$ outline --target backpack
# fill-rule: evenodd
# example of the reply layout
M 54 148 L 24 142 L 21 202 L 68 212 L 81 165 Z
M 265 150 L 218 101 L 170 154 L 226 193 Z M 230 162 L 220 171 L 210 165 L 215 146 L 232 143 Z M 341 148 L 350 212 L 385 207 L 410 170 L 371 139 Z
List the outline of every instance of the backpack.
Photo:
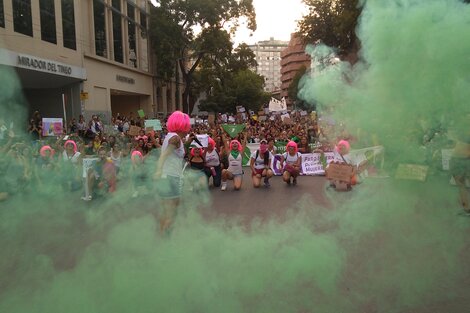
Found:
M 269 165 L 269 153 L 271 152 L 267 151 L 264 154 L 264 165 L 267 166 Z M 255 161 L 258 158 L 259 154 L 260 151 L 258 149 L 256 152 Z

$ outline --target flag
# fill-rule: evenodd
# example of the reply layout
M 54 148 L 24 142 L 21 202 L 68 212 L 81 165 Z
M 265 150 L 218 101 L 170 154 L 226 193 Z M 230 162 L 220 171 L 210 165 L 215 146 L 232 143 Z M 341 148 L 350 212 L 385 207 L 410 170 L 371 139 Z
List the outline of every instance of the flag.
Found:
M 231 138 L 235 138 L 238 134 L 244 130 L 245 126 L 245 124 L 223 124 L 222 126 L 224 130 Z

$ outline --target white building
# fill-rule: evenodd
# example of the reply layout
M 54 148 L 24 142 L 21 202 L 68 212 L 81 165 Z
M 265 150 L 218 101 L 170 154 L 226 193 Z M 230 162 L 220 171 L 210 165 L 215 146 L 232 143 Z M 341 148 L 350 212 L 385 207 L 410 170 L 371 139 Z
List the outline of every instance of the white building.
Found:
M 265 91 L 273 93 L 279 91 L 281 87 L 281 51 L 289 45 L 287 41 L 274 40 L 273 36 L 268 41 L 261 41 L 253 45 L 249 45 L 249 48 L 255 53 L 257 64 L 256 72 L 265 77 Z
M 147 37 L 150 5 L 149 0 L 0 0 L 0 71 L 15 71 L 23 87 L 23 91 L 29 105 L 29 112 L 39 110 L 44 117 L 63 117 L 62 95 L 65 95 L 67 117 L 77 117 L 80 113 L 88 117 L 92 114 L 100 114 L 105 121 L 112 115 L 129 113 L 142 109 L 149 115 L 153 115 L 158 111 L 168 112 L 176 109 L 174 83 L 165 88 L 159 88 L 158 94 L 153 72 L 149 41 Z M 167 95 L 173 100 L 167 105 Z M 166 104 L 158 107 L 158 102 Z

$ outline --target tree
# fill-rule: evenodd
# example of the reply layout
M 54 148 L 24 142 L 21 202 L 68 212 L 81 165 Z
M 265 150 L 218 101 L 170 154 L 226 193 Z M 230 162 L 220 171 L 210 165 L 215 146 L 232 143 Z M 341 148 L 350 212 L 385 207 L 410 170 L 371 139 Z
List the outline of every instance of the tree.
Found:
M 358 51 L 359 42 L 355 32 L 359 16 L 362 10 L 359 4 L 359 0 L 302 0 L 309 8 L 309 14 L 305 16 L 298 24 L 299 29 L 298 33 L 304 43 L 312 43 L 321 42 L 326 45 L 337 49 L 339 57 L 344 57 L 350 53 Z
M 239 24 L 240 17 L 247 17 L 247 26 L 252 31 L 256 30 L 256 15 L 253 7 L 252 0 L 237 1 L 231 0 L 160 0 L 160 7 L 152 8 L 150 23 L 151 29 L 150 33 L 152 45 L 157 57 L 157 75 L 164 79 L 168 79 L 175 75 L 173 64 L 177 63 L 182 74 L 185 85 L 183 96 L 183 107 L 185 111 L 190 112 L 190 96 L 194 73 L 202 59 L 207 54 L 218 55 L 220 48 L 215 43 L 219 41 L 221 34 L 220 30 L 229 29 L 229 34 L 233 34 Z M 200 30 L 199 34 L 195 32 L 196 28 Z
M 298 96 L 299 86 L 300 81 L 307 71 L 307 66 L 303 66 L 298 69 L 298 70 L 293 78 L 293 79 L 288 89 L 288 97 L 294 101 L 296 109 L 300 109 L 305 110 L 310 109 L 313 107 L 307 103 L 302 99 L 301 100 Z

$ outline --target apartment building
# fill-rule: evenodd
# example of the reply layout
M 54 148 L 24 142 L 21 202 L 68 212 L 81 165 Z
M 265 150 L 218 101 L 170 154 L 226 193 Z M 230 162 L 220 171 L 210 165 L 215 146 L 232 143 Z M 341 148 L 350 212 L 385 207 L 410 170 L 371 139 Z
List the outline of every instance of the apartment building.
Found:
M 281 53 L 281 97 L 284 97 L 288 106 L 293 105 L 293 99 L 289 99 L 288 94 L 288 90 L 295 76 L 301 67 L 305 66 L 308 69 L 310 69 L 311 63 L 311 59 L 309 55 L 305 51 L 305 45 L 303 45 L 300 39 L 294 34 L 292 34 L 288 45 Z
M 265 77 L 265 91 L 272 93 L 275 93 L 279 91 L 281 86 L 281 52 L 289 43 L 285 41 L 275 40 L 272 36 L 270 40 L 260 41 L 253 45 L 249 45 L 249 47 L 255 54 L 258 65 L 255 72 Z
M 63 100 L 65 100 L 65 116 L 77 118 L 80 113 L 88 117 L 93 114 L 100 114 L 105 121 L 117 113 L 124 114 L 142 109 L 151 116 L 159 111 L 170 112 L 177 108 L 174 84 L 158 88 L 153 75 L 149 41 L 147 35 L 150 5 L 149 0 L 0 0 L 0 71 L 12 73 L 21 83 L 30 111 L 39 110 L 44 117 L 64 117 Z

